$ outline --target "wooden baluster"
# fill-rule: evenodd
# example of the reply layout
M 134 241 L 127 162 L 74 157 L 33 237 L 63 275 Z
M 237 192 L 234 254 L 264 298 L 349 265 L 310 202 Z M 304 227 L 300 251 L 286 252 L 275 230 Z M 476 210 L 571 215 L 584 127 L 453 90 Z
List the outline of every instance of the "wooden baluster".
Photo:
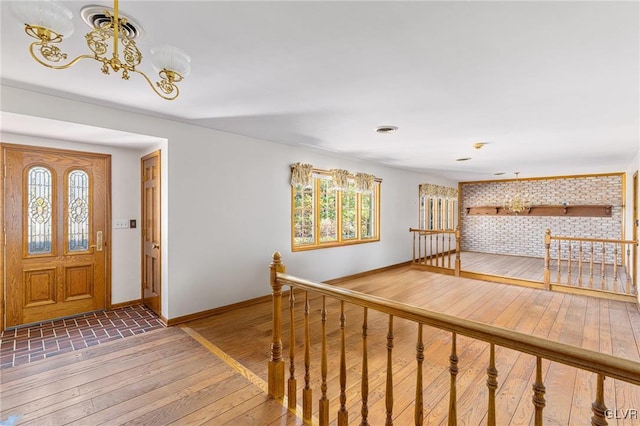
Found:
M 536 379 L 532 387 L 534 392 L 532 400 L 535 408 L 535 426 L 543 426 L 543 410 L 546 404 L 544 396 L 546 389 L 543 382 L 542 375 L 542 361 L 540 357 L 536 357 Z
M 297 404 L 297 382 L 295 378 L 295 345 L 296 341 L 295 336 L 295 313 L 294 315 L 295 302 L 294 287 L 290 287 L 289 304 L 290 318 L 289 341 L 289 346 L 290 376 L 288 380 L 288 408 L 295 411 Z
M 348 411 L 346 407 L 346 340 L 345 331 L 346 317 L 344 311 L 344 301 L 341 301 L 340 327 L 341 333 L 341 344 L 340 367 L 340 394 L 339 398 L 340 404 L 340 408 L 338 412 L 338 426 L 348 426 Z
M 457 425 L 457 406 L 456 383 L 456 378 L 458 371 L 458 360 L 456 348 L 456 333 L 452 333 L 452 345 L 451 354 L 449 358 L 450 362 L 450 368 L 449 366 L 450 376 L 450 397 L 449 402 L 448 425 L 453 426 Z
M 361 421 L 360 426 L 369 426 L 368 419 L 368 395 L 369 391 L 368 386 L 368 355 L 367 350 L 368 308 L 364 307 L 364 313 L 362 329 L 362 339 L 363 345 L 362 366 L 361 389 L 362 398 L 361 415 Z
M 306 422 L 310 422 L 312 418 L 312 390 L 310 384 L 310 349 L 311 345 L 310 340 L 309 317 L 310 313 L 310 304 L 308 294 L 305 290 L 304 322 L 305 334 L 305 340 L 304 344 L 305 348 L 304 361 L 304 366 L 305 370 L 304 377 L 305 385 L 303 391 L 303 420 Z
M 590 266 L 590 280 L 589 278 L 590 284 L 590 288 L 594 288 L 594 242 L 591 242 L 591 247 Z
M 560 284 L 561 284 L 561 240 L 557 240 L 558 242 L 558 246 L 557 265 L 557 283 Z
M 433 265 L 433 256 L 434 252 L 433 247 L 433 234 L 431 233 L 429 233 L 430 248 L 429 259 L 429 265 Z
M 581 288 L 583 284 L 583 276 L 582 278 L 583 272 L 583 248 L 582 241 L 580 241 L 579 244 L 579 249 L 578 270 L 578 284 Z
M 592 426 L 604 426 L 609 424 L 606 420 L 605 415 L 607 411 L 607 407 L 604 403 L 604 381 L 605 377 L 599 373 L 597 376 L 597 389 L 596 400 L 592 404 L 592 410 L 593 414 L 591 421 Z
M 461 241 L 460 239 L 461 235 L 459 225 L 456 229 L 455 235 L 456 243 L 456 250 L 455 271 L 455 276 L 460 276 L 461 266 L 460 251 L 461 253 Z
M 614 292 L 618 292 L 618 244 L 614 242 L 614 260 L 613 258 L 614 267 L 613 271 L 614 279 L 613 288 Z
M 423 367 L 424 355 L 423 332 L 423 324 L 419 323 L 418 326 L 418 338 L 416 348 L 417 371 L 416 382 L 416 388 L 415 407 L 414 418 L 416 426 L 423 426 L 423 408 L 424 404 L 423 399 Z
M 451 244 L 452 235 L 450 232 L 448 235 L 448 241 L 447 260 L 447 268 L 450 269 L 451 269 L 451 250 L 452 242 Z
M 321 327 L 321 338 L 322 342 L 321 347 L 321 397 L 319 401 L 319 424 L 322 426 L 327 426 L 329 422 L 329 401 L 327 397 L 327 350 L 326 327 L 327 312 L 326 309 L 326 296 L 322 295 Z
M 273 312 L 272 313 L 272 342 L 270 348 L 270 359 L 268 365 L 268 396 L 272 398 L 280 399 L 284 398 L 285 364 L 282 355 L 281 326 L 282 290 L 282 285 L 277 279 L 277 272 L 285 272 L 285 267 L 281 260 L 281 254 L 278 252 L 274 252 L 270 266 L 270 282 L 272 289 Z
M 550 253 L 551 239 L 551 233 L 550 229 L 546 229 L 545 234 L 545 246 L 544 281 L 545 289 L 550 290 L 550 261 L 551 257 Z
M 392 361 L 393 341 L 394 337 L 393 330 L 393 316 L 389 315 L 387 342 L 387 364 L 385 405 L 386 409 L 386 417 L 385 426 L 392 426 L 393 424 L 392 416 L 393 412 L 393 382 Z
M 572 284 L 572 242 L 568 241 L 569 246 L 568 249 L 568 277 L 567 284 L 571 286 Z
M 440 266 L 444 268 L 445 264 L 445 235 L 446 234 L 442 233 L 441 242 L 442 245 L 441 250 L 442 251 L 441 258 L 441 264 Z
M 606 274 L 605 271 L 606 261 L 605 257 L 606 253 L 605 243 L 603 241 L 602 246 L 601 269 L 601 289 L 604 290 L 605 288 L 605 278 Z
M 416 231 L 413 231 L 413 263 L 416 263 Z M 419 245 L 420 241 L 419 236 L 418 234 L 418 241 L 417 239 L 418 245 L 418 249 L 420 248 Z
M 490 345 L 490 359 L 489 366 L 487 369 L 487 385 L 489 394 L 488 397 L 488 404 L 487 425 L 492 426 L 496 426 L 496 417 L 495 394 L 498 385 L 497 378 L 498 373 L 495 364 L 495 346 L 492 342 Z
M 630 270 L 631 272 L 632 266 L 630 260 L 630 255 L 631 251 L 630 249 L 630 245 L 627 245 L 627 256 L 625 268 L 626 272 L 626 294 L 632 295 L 632 284 L 633 286 Z

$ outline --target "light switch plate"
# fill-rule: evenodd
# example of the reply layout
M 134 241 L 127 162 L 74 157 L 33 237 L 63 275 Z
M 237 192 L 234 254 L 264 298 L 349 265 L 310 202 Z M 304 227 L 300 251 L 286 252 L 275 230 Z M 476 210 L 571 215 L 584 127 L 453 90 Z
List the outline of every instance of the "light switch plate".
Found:
M 113 228 L 116 229 L 128 229 L 129 227 L 129 220 L 127 219 L 120 219 L 118 220 L 114 220 L 114 224 Z

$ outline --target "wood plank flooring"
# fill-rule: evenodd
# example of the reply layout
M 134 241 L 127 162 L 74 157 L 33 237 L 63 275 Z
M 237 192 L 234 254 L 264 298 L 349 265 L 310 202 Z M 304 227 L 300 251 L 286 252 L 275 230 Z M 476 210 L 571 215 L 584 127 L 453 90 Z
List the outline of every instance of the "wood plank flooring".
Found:
M 57 356 L 53 358 L 3 370 L 0 376 L 0 422 L 14 415 L 20 425 L 112 425 L 125 424 L 166 425 L 205 424 L 256 425 L 266 421 L 293 421 L 294 417 L 278 402 L 267 398 L 261 387 L 256 386 L 202 346 L 180 328 L 163 329 L 78 351 Z
M 634 304 L 458 278 L 411 269 L 407 267 L 345 282 L 341 286 L 446 313 L 639 361 L 640 317 Z M 267 362 L 271 333 L 271 314 L 268 308 L 260 305 L 187 324 L 266 381 L 267 377 Z M 591 406 L 595 395 L 594 375 L 546 361 L 543 365 L 547 394 L 546 423 L 564 425 L 590 424 Z M 533 413 L 531 400 L 535 358 L 508 349 L 496 348 L 499 387 L 497 392 L 498 424 L 531 424 Z M 458 378 L 458 415 L 462 425 L 486 424 L 488 344 L 458 336 L 459 373 Z M 425 424 L 446 424 L 448 403 L 450 334 L 427 327 L 424 331 L 424 364 Z M 397 318 L 394 323 L 393 358 L 394 386 L 394 418 L 397 425 L 412 424 L 415 380 L 417 325 Z M 369 420 L 371 424 L 384 424 L 385 412 L 386 341 L 388 317 L 369 311 L 368 337 L 369 367 Z M 363 313 L 361 308 L 348 306 L 346 311 L 347 323 L 347 393 L 350 424 L 360 424 L 361 328 Z M 331 418 L 335 418 L 339 405 L 339 303 L 327 300 L 328 319 L 327 330 L 329 357 L 328 393 Z M 311 297 L 312 358 L 311 379 L 315 415 L 320 394 L 319 352 L 321 298 Z M 607 379 L 605 400 L 608 407 L 620 410 L 640 409 L 640 388 Z M 304 295 L 296 294 L 296 370 L 299 402 L 303 383 L 303 311 Z M 283 300 L 284 354 L 288 378 L 288 302 Z M 238 344 L 249 340 L 253 345 Z
M 542 283 L 544 278 L 544 259 L 532 257 L 486 253 L 464 251 L 460 253 L 461 259 L 461 270 L 471 272 L 535 281 Z M 630 294 L 626 292 L 627 279 L 626 268 L 621 266 L 616 269 L 611 265 L 605 265 L 604 279 L 602 275 L 601 264 L 594 262 L 592 275 L 590 272 L 590 266 L 588 262 L 584 262 L 582 266 L 582 274 L 579 273 L 579 266 L 577 261 L 572 262 L 572 270 L 570 275 L 566 261 L 561 262 L 560 273 L 558 277 L 557 259 L 551 259 L 550 263 L 551 279 L 551 284 L 560 284 L 578 288 L 603 290 L 615 293 Z
M 195 425 L 200 424 L 261 425 L 294 425 L 302 422 L 277 402 L 266 398 L 264 391 L 271 338 L 271 303 L 261 303 L 185 324 L 185 330 L 208 341 L 203 345 L 177 326 L 0 371 L 0 421 L 11 415 L 21 415 L 20 424 L 89 424 Z M 341 283 L 340 286 L 506 328 L 640 361 L 640 316 L 634 304 L 447 276 L 403 267 Z M 589 424 L 596 380 L 591 374 L 546 361 L 543 365 L 546 392 L 545 424 L 568 425 Z M 497 408 L 499 425 L 532 425 L 533 407 L 531 403 L 535 358 L 500 347 L 495 349 L 498 373 Z M 486 425 L 488 344 L 458 336 L 459 371 L 457 381 L 459 425 Z M 450 334 L 426 326 L 424 330 L 424 364 L 425 424 L 446 424 L 448 403 Z M 417 325 L 395 318 L 393 343 L 394 425 L 413 424 L 416 357 Z M 368 417 L 371 425 L 384 424 L 388 316 L 369 311 L 368 334 L 369 374 Z M 361 421 L 362 308 L 346 305 L 347 391 L 348 424 L 357 425 Z M 339 404 L 339 303 L 327 299 L 328 383 L 330 418 L 335 419 Z M 619 413 L 640 408 L 640 388 L 608 378 L 605 382 L 605 403 Z M 310 373 L 315 417 L 320 393 L 319 353 L 321 298 L 311 295 L 312 365 Z M 296 353 L 295 374 L 298 381 L 298 406 L 303 384 L 303 293 L 295 292 Z M 609 424 L 640 425 L 640 419 L 610 419 Z M 288 301 L 283 301 L 283 332 L 289 329 Z M 284 333 L 284 357 L 288 360 L 288 334 Z

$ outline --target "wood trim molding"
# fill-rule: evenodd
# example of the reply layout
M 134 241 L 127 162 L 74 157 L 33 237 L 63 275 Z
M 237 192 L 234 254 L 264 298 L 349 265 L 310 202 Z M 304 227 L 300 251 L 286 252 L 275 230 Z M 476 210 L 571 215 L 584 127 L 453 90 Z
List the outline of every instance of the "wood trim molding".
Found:
M 333 285 L 354 279 L 368 276 L 398 268 L 411 265 L 412 261 L 403 262 L 383 267 L 346 276 L 328 280 L 322 282 L 326 284 Z
M 159 318 L 168 326 L 173 326 L 191 321 L 208 317 L 233 310 L 246 307 L 265 302 L 270 301 L 273 295 L 269 294 L 263 296 L 208 310 L 194 313 L 174 318 L 169 319 L 162 317 Z M 389 270 L 411 265 L 411 261 L 400 263 L 355 274 L 329 280 L 323 283 L 334 285 L 346 281 L 371 275 Z M 287 290 L 282 292 L 283 297 L 288 295 L 289 291 Z
M 535 205 L 518 214 L 517 216 L 562 216 L 585 217 L 611 217 L 612 211 L 612 205 Z M 478 206 L 476 207 L 465 207 L 467 215 L 505 215 L 516 216 L 508 213 L 502 206 Z
M 270 301 L 273 295 L 270 294 L 228 305 L 227 305 L 216 308 L 169 319 L 161 317 L 161 320 L 168 326 L 173 326 L 195 320 L 208 317 L 233 310 L 242 308 L 265 302 Z M 289 292 L 283 292 L 283 295 Z
M 132 300 L 115 304 L 110 304 L 108 308 L 108 310 L 113 310 L 126 307 L 138 305 L 142 304 L 142 300 L 140 299 L 135 299 L 137 300 Z

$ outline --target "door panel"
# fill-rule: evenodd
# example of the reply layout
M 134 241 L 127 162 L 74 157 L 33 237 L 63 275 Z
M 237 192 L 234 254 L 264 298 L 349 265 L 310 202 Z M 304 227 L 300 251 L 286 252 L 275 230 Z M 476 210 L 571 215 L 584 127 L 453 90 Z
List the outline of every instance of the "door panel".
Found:
M 160 243 L 161 239 L 160 216 L 161 203 L 160 192 L 160 152 L 156 151 L 142 158 L 141 162 L 142 174 L 142 268 L 142 291 L 143 303 L 161 317 L 161 255 Z
M 33 147 L 12 146 L 6 145 L 3 150 L 6 172 L 4 197 L 6 238 L 5 284 L 6 288 L 6 328 L 88 312 L 106 308 L 106 296 L 108 265 L 105 247 L 108 219 L 108 198 L 109 156 Z

